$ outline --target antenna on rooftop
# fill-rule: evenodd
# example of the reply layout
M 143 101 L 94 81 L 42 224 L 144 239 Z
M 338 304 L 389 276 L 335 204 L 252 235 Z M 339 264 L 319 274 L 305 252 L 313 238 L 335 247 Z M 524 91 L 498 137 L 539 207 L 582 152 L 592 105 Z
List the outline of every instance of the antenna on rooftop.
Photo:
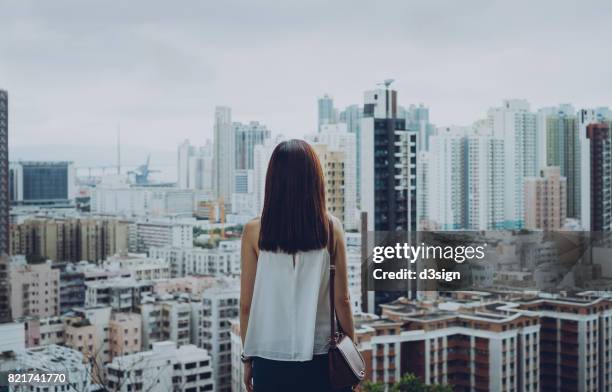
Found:
M 382 82 L 377 83 L 377 85 L 384 85 L 386 89 L 388 89 L 390 85 L 394 82 L 394 79 L 386 79 Z
M 117 174 L 120 175 L 121 173 L 121 148 L 120 135 L 121 131 L 120 124 L 119 122 L 117 125 Z

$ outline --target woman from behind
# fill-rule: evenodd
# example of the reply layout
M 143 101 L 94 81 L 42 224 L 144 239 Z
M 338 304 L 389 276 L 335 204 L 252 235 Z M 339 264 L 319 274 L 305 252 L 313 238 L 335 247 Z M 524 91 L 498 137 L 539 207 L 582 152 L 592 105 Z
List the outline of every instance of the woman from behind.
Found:
M 261 218 L 250 221 L 244 228 L 241 250 L 242 261 L 240 306 L 240 326 L 243 345 L 244 382 L 249 392 L 299 391 L 318 392 L 331 391 L 328 367 L 328 352 L 331 326 L 329 290 L 330 276 L 330 257 L 335 262 L 334 301 L 337 321 L 343 332 L 353 338 L 353 321 L 349 297 L 346 255 L 344 235 L 339 221 L 327 213 L 323 172 L 315 151 L 308 143 L 300 140 L 289 140 L 279 144 L 272 154 L 266 176 L 264 205 Z

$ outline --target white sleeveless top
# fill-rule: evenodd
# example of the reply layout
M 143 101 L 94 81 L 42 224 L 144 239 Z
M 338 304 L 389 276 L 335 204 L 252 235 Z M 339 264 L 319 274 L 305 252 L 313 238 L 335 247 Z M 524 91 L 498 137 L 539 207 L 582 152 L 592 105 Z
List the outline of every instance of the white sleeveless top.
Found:
M 312 359 L 314 355 L 327 353 L 330 333 L 329 284 L 329 273 L 330 259 L 327 248 L 295 253 L 295 266 L 293 255 L 260 250 L 256 272 L 256 276 L 244 349 L 245 356 L 251 357 L 255 356 L 273 360 L 292 361 L 307 361 Z

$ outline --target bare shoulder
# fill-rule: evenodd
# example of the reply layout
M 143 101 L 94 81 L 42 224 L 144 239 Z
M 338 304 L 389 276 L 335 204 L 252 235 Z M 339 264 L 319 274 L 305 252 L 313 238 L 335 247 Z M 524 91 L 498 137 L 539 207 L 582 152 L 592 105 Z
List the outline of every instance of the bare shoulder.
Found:
M 258 241 L 259 237 L 260 227 L 261 225 L 259 216 L 256 218 L 252 219 L 246 223 L 243 229 L 243 238 L 254 245 L 256 245 Z
M 340 220 L 336 217 L 331 214 L 329 214 L 329 219 L 331 219 L 333 225 L 334 237 L 337 238 L 343 238 L 344 236 L 344 232 L 342 224 Z

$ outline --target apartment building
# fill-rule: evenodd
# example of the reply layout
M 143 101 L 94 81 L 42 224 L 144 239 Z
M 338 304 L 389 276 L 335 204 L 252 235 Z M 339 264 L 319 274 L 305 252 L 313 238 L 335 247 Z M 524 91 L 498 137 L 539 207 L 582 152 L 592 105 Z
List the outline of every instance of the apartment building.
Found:
M 159 187 L 133 187 L 123 184 L 113 184 L 109 185 L 102 183 L 91 191 L 91 211 L 98 214 L 121 215 L 128 217 L 137 217 L 146 216 L 159 217 L 169 215 L 176 216 L 191 217 L 193 213 L 195 191 L 188 189 L 182 189 Z
M 503 206 L 504 210 L 504 228 L 511 229 L 523 227 L 524 207 L 523 191 L 524 177 L 534 177 L 537 173 L 538 154 L 536 131 L 536 114 L 531 111 L 530 105 L 526 100 L 518 99 L 505 99 L 501 106 L 492 108 L 488 111 L 487 116 L 492 135 L 503 140 L 504 180 Z
M 115 278 L 107 280 L 86 282 L 86 297 L 85 302 L 87 307 L 98 306 L 110 306 L 114 311 L 121 312 L 135 312 L 141 303 L 144 295 L 152 292 L 153 283 L 149 281 L 140 281 L 130 278 Z
M 186 277 L 172 278 L 154 282 L 153 290 L 154 294 L 162 295 L 167 294 L 174 294 L 181 293 L 198 296 L 201 295 L 204 290 L 213 286 L 216 278 L 209 276 L 184 276 Z
M 582 229 L 593 231 L 609 231 L 612 220 L 612 210 L 610 206 L 610 198 L 612 175 L 612 143 L 610 137 L 612 121 L 612 111 L 606 107 L 601 107 L 594 109 L 582 109 L 578 111 L 578 133 L 580 149 L 579 156 L 580 160 L 579 167 L 579 188 L 580 194 L 579 199 L 580 205 L 579 216 Z
M 237 280 L 219 280 L 215 286 L 204 291 L 199 302 L 192 302 L 192 325 L 197 332 L 192 335 L 192 343 L 207 350 L 211 355 L 216 388 L 216 392 L 231 392 L 232 363 L 231 358 L 231 320 L 239 316 L 239 288 Z
M 138 280 L 157 280 L 170 278 L 170 268 L 168 263 L 163 260 L 149 257 L 145 254 L 141 254 L 122 252 L 107 258 L 102 265 L 103 268 L 114 270 L 127 270 L 132 272 L 132 276 Z
M 113 313 L 108 323 L 109 345 L 110 354 L 112 358 L 133 353 L 140 352 L 142 348 L 142 326 L 141 315 L 136 313 Z
M 64 320 L 60 317 L 48 317 L 42 318 L 29 316 L 18 320 L 23 323 L 25 331 L 25 343 L 28 348 L 32 347 L 43 346 L 54 344 L 63 344 L 65 339 L 65 329 Z
M 60 314 L 64 314 L 75 308 L 79 308 L 85 306 L 86 288 L 86 282 L 99 281 L 115 278 L 131 278 L 135 275 L 133 271 L 128 269 L 121 269 L 117 267 L 109 268 L 105 267 L 85 261 L 76 263 L 68 262 L 53 262 L 51 267 L 60 271 Z
M 10 232 L 10 255 L 37 255 L 55 261 L 68 261 L 77 262 L 83 260 L 95 262 L 102 261 L 107 257 L 121 251 L 128 249 L 128 223 L 115 218 L 99 217 L 56 218 L 52 217 L 33 217 L 11 225 Z
M 191 343 L 191 305 L 189 300 L 174 298 L 168 295 L 163 295 L 154 297 L 147 297 L 140 306 L 140 314 L 142 318 L 142 333 L 143 347 L 146 349 L 152 349 L 154 343 L 164 341 L 173 341 L 179 346 Z
M 211 365 L 211 359 L 207 351 L 192 345 L 185 345 L 178 347 L 174 341 L 154 342 L 152 350 L 114 358 L 106 367 L 106 387 L 109 391 L 116 392 L 140 391 L 159 392 L 173 391 L 178 392 L 203 392 L 216 390 Z
M 234 392 L 246 392 L 246 388 L 243 381 L 243 365 L 241 359 L 243 348 L 240 330 L 240 324 L 239 319 L 230 320 L 231 361 L 231 368 L 232 372 L 231 377 L 231 390 Z
M 505 307 L 509 310 L 528 315 L 535 314 L 539 316 L 541 325 L 540 342 L 541 391 L 571 390 L 588 392 L 595 391 L 612 391 L 612 301 L 608 298 L 588 297 L 580 297 L 545 299 L 536 299 L 529 301 L 524 301 Z
M 525 178 L 524 187 L 525 228 L 529 230 L 542 230 L 551 231 L 563 229 L 567 216 L 567 179 L 561 176 L 560 167 L 546 167 L 540 171 L 540 177 L 529 177 Z
M 346 230 L 354 230 L 358 228 L 357 197 L 356 135 L 347 131 L 347 125 L 343 123 L 325 124 L 321 126 L 319 133 L 305 137 L 311 143 L 321 163 L 325 179 L 326 201 L 328 211 L 340 220 Z
M 51 267 L 51 261 L 35 264 L 28 264 L 23 257 L 19 258 L 13 257 L 9 267 L 10 289 L 10 301 L 13 318 L 18 318 L 26 316 L 30 316 L 47 317 L 59 315 L 60 305 L 60 294 L 59 290 L 60 282 L 60 275 L 59 271 Z
M 426 383 L 444 383 L 453 385 L 454 390 L 487 391 L 612 391 L 611 379 L 612 300 L 598 292 L 588 292 L 571 295 L 540 295 L 536 293 L 482 291 L 478 292 L 451 292 L 443 302 L 425 301 L 410 301 L 403 298 L 382 306 L 383 312 L 381 317 L 364 314 L 355 317 L 356 342 L 367 362 L 367 379 L 390 384 L 406 373 L 414 373 Z
M 40 391 L 51 392 L 61 392 L 70 390 L 79 391 L 89 391 L 91 384 L 91 365 L 85 362 L 82 354 L 70 348 L 53 344 L 41 347 L 29 348 L 17 354 L 15 364 L 14 370 L 36 373 L 66 373 L 66 384 L 32 383 L 18 385 L 10 390 L 20 391 L 29 391 L 36 392 Z
M 347 258 L 347 264 L 348 284 L 349 292 L 353 313 L 362 313 L 362 304 L 361 293 L 362 287 L 361 283 L 362 273 L 362 266 L 360 233 L 346 233 L 345 236 L 347 244 L 346 250 Z
M 149 256 L 153 258 L 164 260 L 170 265 L 172 277 L 182 277 L 190 275 L 234 276 L 240 275 L 240 241 L 235 240 L 233 241 L 221 241 L 217 248 L 211 249 L 198 248 L 166 247 L 152 247 L 149 251 Z
M 169 246 L 181 248 L 189 248 L 193 247 L 193 224 L 181 220 L 165 219 L 142 219 L 130 225 L 129 238 L 129 251 L 137 253 L 147 253 L 151 247 L 164 247 Z
M 104 378 L 104 366 L 116 357 L 136 353 L 142 351 L 142 325 L 141 316 L 136 313 L 123 313 L 119 312 L 113 313 L 110 307 L 99 306 L 77 309 L 63 317 L 65 339 L 63 344 L 82 353 L 87 360 L 92 364 L 92 378 L 98 382 Z

